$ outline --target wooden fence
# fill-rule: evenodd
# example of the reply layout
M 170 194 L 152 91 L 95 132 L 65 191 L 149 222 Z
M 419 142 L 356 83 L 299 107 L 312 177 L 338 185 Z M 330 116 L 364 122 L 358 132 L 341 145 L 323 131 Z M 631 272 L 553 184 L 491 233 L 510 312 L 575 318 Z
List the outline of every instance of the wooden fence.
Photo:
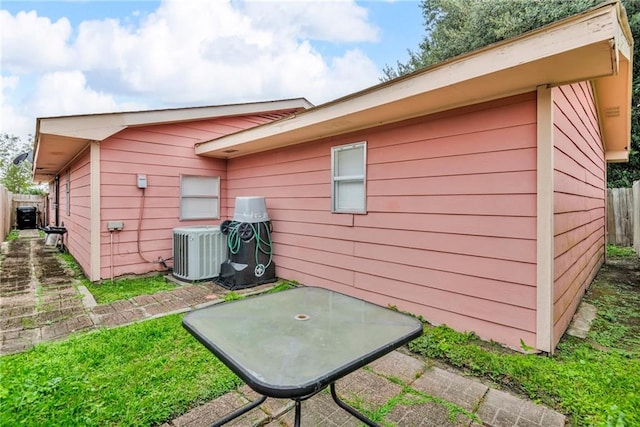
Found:
M 607 190 L 607 243 L 626 247 L 634 246 L 634 215 L 634 200 L 632 188 L 615 188 Z
M 632 190 L 633 194 L 633 213 L 634 231 L 633 244 L 636 254 L 640 255 L 640 181 L 634 182 Z
M 11 219 L 12 197 L 12 193 L 8 191 L 4 186 L 0 186 L 0 241 L 4 241 L 7 235 L 11 229 L 12 224 Z
M 36 208 L 36 221 L 37 225 L 44 225 L 42 216 L 45 211 L 45 196 L 33 195 L 14 194 L 10 192 L 5 188 L 0 185 L 0 241 L 4 241 L 8 233 L 17 226 L 17 220 L 16 215 L 17 207 L 22 206 L 32 206 Z

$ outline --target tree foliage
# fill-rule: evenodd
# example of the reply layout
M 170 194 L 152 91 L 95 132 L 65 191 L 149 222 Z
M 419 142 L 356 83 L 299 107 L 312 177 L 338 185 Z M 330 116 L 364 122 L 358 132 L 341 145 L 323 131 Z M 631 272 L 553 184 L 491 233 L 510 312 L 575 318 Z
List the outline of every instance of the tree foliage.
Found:
M 382 79 L 386 81 L 493 43 L 507 39 L 586 10 L 601 3 L 602 0 L 459 0 L 422 0 L 421 5 L 426 35 L 417 50 L 409 50 L 409 60 L 403 63 L 398 61 L 395 67 L 386 66 L 383 71 L 384 75 Z M 635 42 L 634 49 L 632 104 L 632 139 L 630 159 L 629 163 L 608 164 L 608 186 L 613 187 L 630 187 L 635 180 L 640 180 L 640 0 L 621 0 L 624 5 Z
M 32 164 L 27 160 L 22 161 L 17 165 L 13 163 L 13 159 L 20 154 L 27 152 L 31 149 L 31 141 L 23 141 L 17 136 L 5 134 L 0 134 L 0 184 L 7 188 L 11 192 L 17 194 L 38 194 L 42 193 L 42 189 L 34 185 L 32 178 Z

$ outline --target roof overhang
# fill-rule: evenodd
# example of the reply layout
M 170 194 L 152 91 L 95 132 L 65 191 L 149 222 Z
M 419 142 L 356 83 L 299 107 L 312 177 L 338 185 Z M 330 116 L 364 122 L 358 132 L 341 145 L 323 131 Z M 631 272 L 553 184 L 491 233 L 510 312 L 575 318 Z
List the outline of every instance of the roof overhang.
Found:
M 129 127 L 174 123 L 251 114 L 265 114 L 278 111 L 300 111 L 314 106 L 303 98 L 261 102 L 173 109 L 82 115 L 38 118 L 36 122 L 36 132 L 34 140 L 34 181 L 47 182 L 54 177 L 87 147 L 90 142 L 103 140 Z
M 630 145 L 632 50 L 633 41 L 625 13 L 618 1 L 603 4 L 593 9 L 509 40 L 495 44 L 299 113 L 274 122 L 202 143 L 196 145 L 196 154 L 220 158 L 232 158 L 338 135 L 469 105 L 533 91 L 540 86 L 556 86 L 582 81 L 592 81 L 597 95 L 597 104 L 608 161 L 623 161 L 627 159 Z

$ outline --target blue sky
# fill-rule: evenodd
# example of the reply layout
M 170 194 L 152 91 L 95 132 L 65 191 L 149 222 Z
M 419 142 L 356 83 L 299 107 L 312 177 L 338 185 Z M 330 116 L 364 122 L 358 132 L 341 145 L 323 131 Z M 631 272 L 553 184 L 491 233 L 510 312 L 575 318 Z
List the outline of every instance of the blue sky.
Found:
M 35 132 L 35 117 L 235 103 L 299 97 L 305 97 L 314 104 L 319 104 L 378 83 L 384 66 L 408 59 L 407 48 L 416 49 L 424 33 L 418 1 L 307 1 L 303 0 L 251 1 L 166 0 L 162 1 L 2 1 L 0 6 L 2 101 L 0 132 L 24 137 Z

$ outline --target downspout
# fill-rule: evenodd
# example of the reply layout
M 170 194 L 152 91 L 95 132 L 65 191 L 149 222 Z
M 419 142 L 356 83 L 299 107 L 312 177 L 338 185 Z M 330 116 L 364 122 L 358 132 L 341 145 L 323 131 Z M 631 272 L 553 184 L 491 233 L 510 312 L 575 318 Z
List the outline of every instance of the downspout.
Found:
M 59 194 L 59 175 L 56 175 L 54 182 L 55 194 L 54 206 L 55 216 L 55 226 L 59 226 L 59 199 L 60 201 Z

